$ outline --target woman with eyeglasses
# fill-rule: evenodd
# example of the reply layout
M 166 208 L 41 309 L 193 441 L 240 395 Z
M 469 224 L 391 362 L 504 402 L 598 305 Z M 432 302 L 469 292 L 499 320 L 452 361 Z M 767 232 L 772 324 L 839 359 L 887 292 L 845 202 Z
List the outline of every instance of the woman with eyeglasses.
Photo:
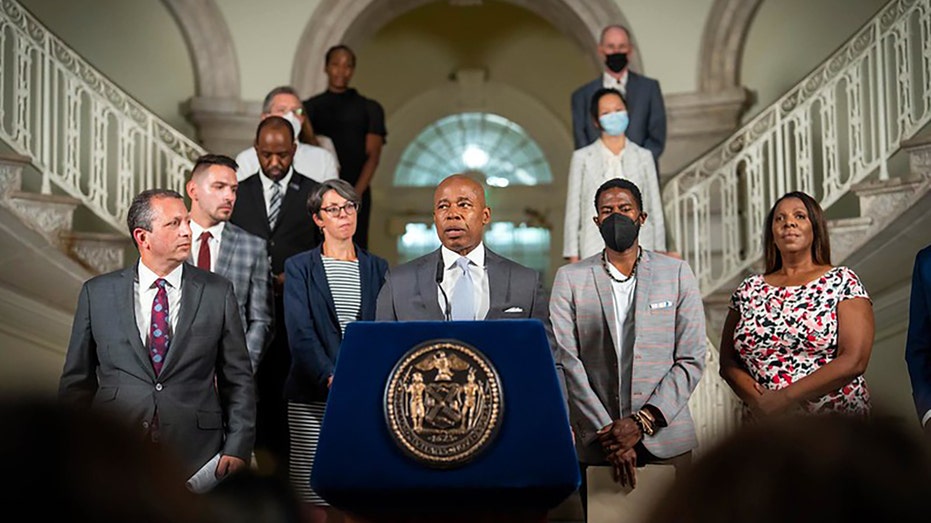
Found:
M 322 232 L 324 240 L 320 246 L 289 258 L 285 263 L 284 314 L 292 358 L 291 370 L 285 384 L 290 436 L 290 481 L 303 502 L 304 521 L 326 521 L 327 505 L 310 487 L 310 476 L 329 389 L 332 383 L 335 364 L 346 327 L 352 320 L 374 320 L 377 295 L 384 282 L 388 264 L 384 259 L 369 253 L 354 243 L 360 199 L 350 183 L 339 179 L 326 180 L 310 194 L 307 204 L 308 212 Z

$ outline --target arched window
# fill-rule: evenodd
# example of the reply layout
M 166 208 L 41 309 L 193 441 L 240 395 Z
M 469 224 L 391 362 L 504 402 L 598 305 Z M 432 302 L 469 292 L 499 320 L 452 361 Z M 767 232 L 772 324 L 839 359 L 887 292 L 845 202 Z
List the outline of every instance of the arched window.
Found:
M 552 183 L 552 175 L 547 161 L 538 145 L 519 125 L 497 114 L 471 112 L 447 116 L 426 127 L 403 152 L 394 177 L 394 186 L 434 186 L 450 174 L 465 172 L 475 173 L 483 177 L 489 186 L 502 187 L 517 185 L 539 185 Z
M 542 276 L 549 269 L 550 233 L 549 229 L 510 222 L 493 222 L 486 227 L 483 240 L 488 247 L 499 254 L 538 271 Z M 399 263 L 407 262 L 439 248 L 440 244 L 434 225 L 422 223 L 408 223 L 405 228 L 405 232 L 398 240 L 397 247 L 399 255 Z

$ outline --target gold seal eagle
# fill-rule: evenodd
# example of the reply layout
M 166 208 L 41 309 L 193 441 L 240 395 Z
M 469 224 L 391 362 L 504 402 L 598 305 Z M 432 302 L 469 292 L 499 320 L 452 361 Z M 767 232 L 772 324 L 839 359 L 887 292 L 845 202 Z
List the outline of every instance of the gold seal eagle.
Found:
M 389 376 L 384 395 L 384 412 L 389 431 L 402 452 L 431 467 L 455 467 L 471 461 L 492 442 L 501 424 L 504 404 L 500 377 L 488 358 L 476 348 L 457 340 L 433 340 L 416 345 L 400 359 Z

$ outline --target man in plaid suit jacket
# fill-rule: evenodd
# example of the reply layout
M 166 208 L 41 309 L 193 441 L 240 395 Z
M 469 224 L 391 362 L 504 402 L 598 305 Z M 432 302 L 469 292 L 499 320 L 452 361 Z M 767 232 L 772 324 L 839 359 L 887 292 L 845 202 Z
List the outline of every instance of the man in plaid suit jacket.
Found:
M 248 232 L 229 222 L 236 199 L 237 181 L 237 164 L 230 157 L 219 155 L 205 155 L 197 160 L 186 188 L 191 201 L 191 217 L 192 237 L 191 262 L 200 268 L 217 273 L 232 282 L 246 338 L 247 347 L 254 373 L 272 333 L 272 296 L 269 279 L 270 269 L 265 240 Z
M 695 279 L 686 262 L 639 248 L 637 236 L 648 215 L 642 212 L 640 190 L 628 180 L 614 179 L 604 183 L 595 194 L 597 216 L 593 218 L 607 244 L 604 251 L 579 262 L 561 267 L 556 274 L 550 305 L 550 314 L 557 345 L 557 362 L 564 368 L 572 423 L 580 462 L 584 465 L 612 465 L 621 484 L 632 484 L 635 480 L 635 466 L 666 461 L 676 465 L 687 462 L 698 441 L 687 403 L 703 372 L 706 344 L 705 325 L 701 296 Z

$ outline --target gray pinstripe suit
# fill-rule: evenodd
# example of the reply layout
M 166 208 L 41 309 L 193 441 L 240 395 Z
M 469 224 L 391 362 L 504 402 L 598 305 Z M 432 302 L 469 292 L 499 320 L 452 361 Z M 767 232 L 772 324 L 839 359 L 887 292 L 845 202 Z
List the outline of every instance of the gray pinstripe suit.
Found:
M 601 465 L 607 461 L 595 434 L 600 428 L 649 404 L 659 409 L 668 423 L 653 436 L 644 436 L 643 444 L 649 452 L 659 458 L 671 458 L 697 447 L 697 438 L 687 403 L 702 374 L 705 355 L 705 325 L 701 296 L 694 276 L 685 262 L 645 250 L 636 272 L 637 281 L 633 305 L 635 342 L 632 353 L 623 353 L 619 363 L 615 348 L 618 338 L 611 281 L 603 269 L 599 254 L 560 268 L 556 275 L 550 303 L 550 315 L 556 340 L 558 361 L 564 369 L 569 397 L 570 417 L 575 431 L 580 462 Z M 621 386 L 629 397 L 621 398 Z
M 249 233 L 228 221 L 223 228 L 218 256 L 214 272 L 226 278 L 232 282 L 245 334 L 247 347 L 254 372 L 257 367 L 271 334 L 273 318 L 272 294 L 269 281 L 270 269 L 265 240 Z

